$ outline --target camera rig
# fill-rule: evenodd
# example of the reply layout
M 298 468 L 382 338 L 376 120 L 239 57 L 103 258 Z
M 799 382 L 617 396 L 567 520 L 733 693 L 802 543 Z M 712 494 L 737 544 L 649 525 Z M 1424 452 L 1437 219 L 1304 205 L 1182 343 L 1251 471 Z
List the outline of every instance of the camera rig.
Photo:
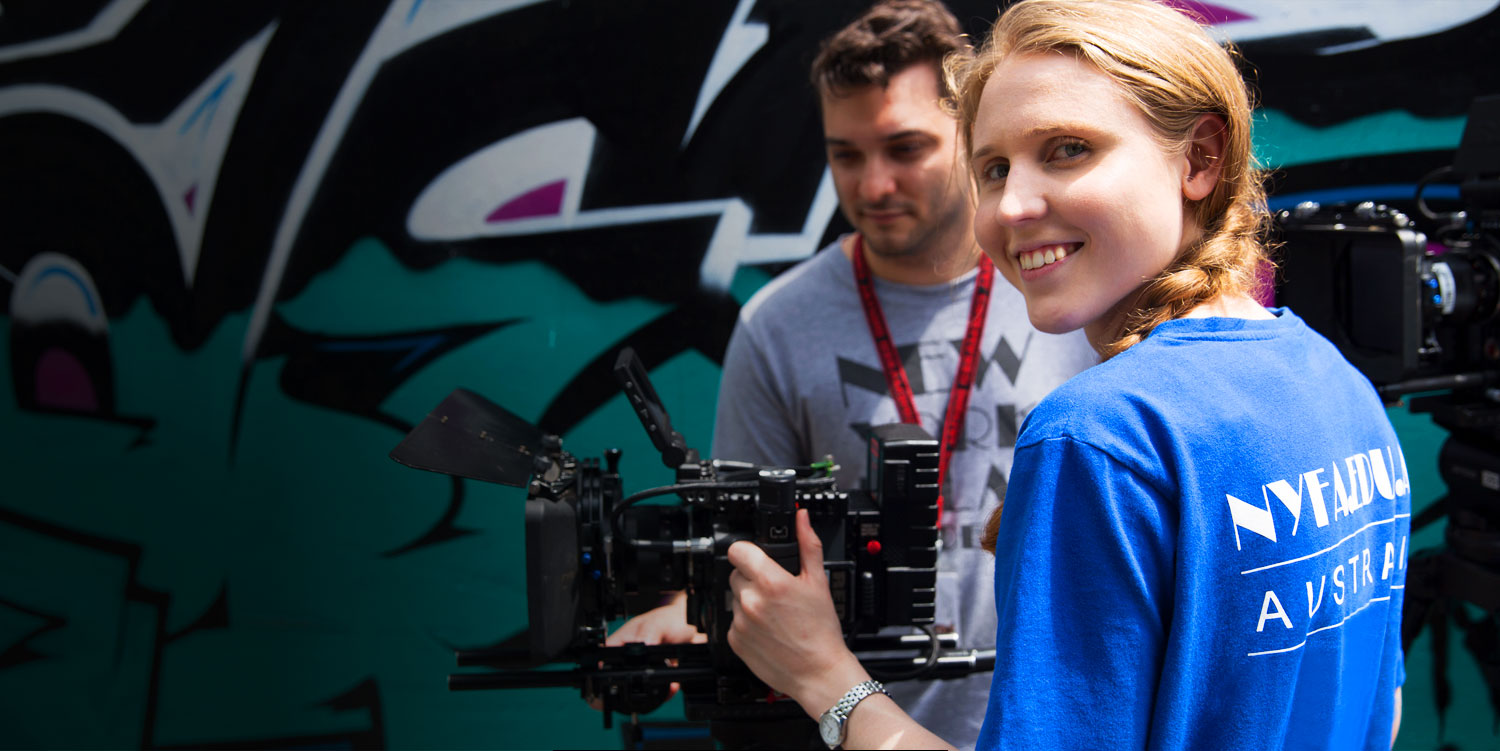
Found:
M 765 467 L 738 461 L 701 458 L 675 429 L 635 351 L 624 348 L 613 372 L 666 466 L 675 471 L 675 483 L 624 497 L 617 448 L 606 451 L 603 459 L 581 459 L 563 450 L 559 436 L 546 435 L 519 417 L 467 390 L 454 390 L 389 455 L 398 462 L 419 469 L 524 488 L 529 641 L 525 647 L 462 650 L 457 653 L 458 666 L 488 669 L 449 675 L 451 690 L 502 689 L 572 686 L 603 705 L 606 728 L 614 711 L 633 715 L 656 709 L 679 683 L 688 720 L 707 720 L 715 737 L 731 746 L 775 731 L 777 720 L 811 723 L 793 701 L 780 700 L 731 652 L 726 638 L 731 619 L 727 548 L 737 540 L 751 540 L 794 574 L 800 562 L 793 515 L 805 507 L 824 548 L 826 574 L 846 640 L 872 674 L 883 680 L 958 677 L 994 668 L 994 650 L 956 650 L 956 634 L 934 634 L 937 543 L 938 443 L 917 425 L 891 424 L 872 429 L 866 491 L 838 489 L 831 474 L 832 461 L 806 467 Z M 645 612 L 679 591 L 687 593 L 687 621 L 708 637 L 706 643 L 604 646 L 610 622 Z M 673 495 L 676 505 L 642 504 L 648 499 Z
M 1474 99 L 1453 164 L 1431 172 L 1418 185 L 1414 202 L 1433 239 L 1403 212 L 1372 203 L 1328 206 L 1306 203 L 1275 215 L 1277 238 L 1284 246 L 1278 299 L 1336 345 L 1347 359 L 1368 377 L 1387 404 L 1406 403 L 1412 412 L 1431 414 L 1434 422 L 1449 432 L 1437 460 L 1448 492 L 1412 519 L 1413 533 L 1447 517 L 1443 546 L 1414 552 L 1410 557 L 1403 613 L 1403 645 L 1408 648 L 1425 626 L 1431 626 L 1440 713 L 1446 708 L 1446 671 L 1449 622 L 1462 629 L 1500 717 L 1500 95 Z M 1424 186 L 1437 181 L 1457 181 L 1463 210 L 1445 214 L 1433 212 L 1422 197 Z M 1471 607 L 1483 613 L 1471 619 Z

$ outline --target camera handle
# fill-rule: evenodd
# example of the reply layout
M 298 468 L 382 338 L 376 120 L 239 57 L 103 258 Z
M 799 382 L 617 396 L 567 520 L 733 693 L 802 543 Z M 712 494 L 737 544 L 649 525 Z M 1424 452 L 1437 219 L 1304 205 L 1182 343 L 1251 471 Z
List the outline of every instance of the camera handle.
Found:
M 630 405 L 661 455 L 665 466 L 675 470 L 686 464 L 698 462 L 699 458 L 698 450 L 688 447 L 683 436 L 672 427 L 670 418 L 651 382 L 645 366 L 632 348 L 627 346 L 620 351 L 613 372 L 628 400 Z
M 795 500 L 796 472 L 791 469 L 761 469 L 759 473 L 759 492 L 757 500 L 754 542 L 769 556 L 794 576 L 800 574 L 800 549 L 797 541 L 795 519 L 797 508 Z

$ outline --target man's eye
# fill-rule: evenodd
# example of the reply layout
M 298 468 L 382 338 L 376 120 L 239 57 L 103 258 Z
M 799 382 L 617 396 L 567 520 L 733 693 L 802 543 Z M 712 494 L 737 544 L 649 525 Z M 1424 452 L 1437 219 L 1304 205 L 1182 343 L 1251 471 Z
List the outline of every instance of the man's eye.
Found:
M 908 161 L 919 158 L 926 153 L 926 147 L 919 143 L 901 143 L 890 146 L 888 151 L 893 159 Z

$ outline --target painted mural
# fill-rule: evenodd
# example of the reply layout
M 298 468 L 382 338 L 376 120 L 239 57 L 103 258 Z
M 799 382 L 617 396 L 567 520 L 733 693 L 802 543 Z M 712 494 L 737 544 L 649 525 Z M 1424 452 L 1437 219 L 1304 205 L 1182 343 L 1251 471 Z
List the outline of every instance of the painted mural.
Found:
M 470 387 L 565 440 L 581 456 L 621 447 L 627 491 L 662 484 L 670 477 L 618 393 L 607 367 L 622 344 L 637 348 L 689 444 L 707 450 L 721 357 L 740 304 L 759 286 L 845 229 L 826 170 L 815 99 L 804 75 L 818 40 L 858 12 L 858 0 L 411 0 L 311 3 L 300 0 L 0 0 L 0 575 L 0 747 L 456 747 L 617 746 L 621 740 L 567 689 L 448 693 L 454 650 L 504 642 L 526 626 L 520 491 L 408 471 L 386 458 L 396 441 L 454 386 Z M 1248 55 L 1262 100 L 1256 135 L 1278 208 L 1304 200 L 1377 200 L 1409 211 L 1421 176 L 1452 161 L 1472 96 L 1500 92 L 1500 2 L 1173 2 L 1201 13 Z M 1494 700 L 1470 651 L 1454 647 L 1435 660 L 1424 636 L 1410 654 L 1401 748 L 1496 748 Z M 1434 464 L 1442 433 L 1423 418 L 1394 411 L 1421 501 L 1442 495 Z M 951 0 L 971 33 L 981 37 L 997 3 Z M 1435 185 L 1428 200 L 1454 200 L 1456 188 Z M 1414 538 L 1438 545 L 1440 524 Z

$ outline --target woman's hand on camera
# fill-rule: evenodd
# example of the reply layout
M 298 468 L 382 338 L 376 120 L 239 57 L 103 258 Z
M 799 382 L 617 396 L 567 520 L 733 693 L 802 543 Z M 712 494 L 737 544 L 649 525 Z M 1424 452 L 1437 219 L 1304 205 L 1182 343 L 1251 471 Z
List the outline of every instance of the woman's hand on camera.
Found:
M 846 646 L 824 573 L 822 546 L 804 509 L 797 512 L 796 524 L 801 560 L 801 574 L 794 576 L 751 542 L 735 542 L 728 550 L 728 560 L 736 569 L 731 575 L 733 623 L 728 633 L 728 644 L 765 683 L 773 689 L 796 700 L 815 720 L 852 686 L 870 677 Z

